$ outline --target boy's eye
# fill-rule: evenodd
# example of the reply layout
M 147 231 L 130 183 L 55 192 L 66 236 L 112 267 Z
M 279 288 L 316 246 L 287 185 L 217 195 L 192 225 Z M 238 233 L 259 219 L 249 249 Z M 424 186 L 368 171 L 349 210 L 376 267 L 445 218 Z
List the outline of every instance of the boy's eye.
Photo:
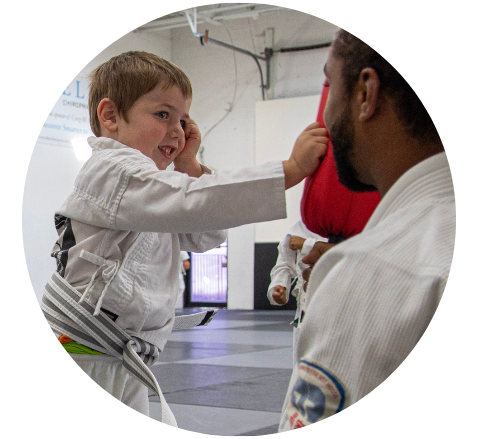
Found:
M 181 126 L 184 131 L 186 125 L 186 121 L 182 120 L 181 119 L 180 124 Z
M 167 119 L 168 117 L 168 112 L 162 111 L 155 114 L 161 119 Z

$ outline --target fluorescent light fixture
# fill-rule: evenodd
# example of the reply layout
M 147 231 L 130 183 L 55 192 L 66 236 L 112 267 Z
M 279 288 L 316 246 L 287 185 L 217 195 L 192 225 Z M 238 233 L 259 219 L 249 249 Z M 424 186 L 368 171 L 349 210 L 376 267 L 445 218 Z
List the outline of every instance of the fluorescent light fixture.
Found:
M 76 137 L 71 139 L 71 143 L 76 157 L 80 162 L 83 162 L 87 160 L 91 155 L 91 148 L 87 142 L 87 138 L 83 137 Z
M 431 24 L 408 23 L 398 24 L 394 23 L 386 24 L 348 24 L 335 24 L 343 29 L 478 29 L 478 24 L 459 24 L 453 23 Z

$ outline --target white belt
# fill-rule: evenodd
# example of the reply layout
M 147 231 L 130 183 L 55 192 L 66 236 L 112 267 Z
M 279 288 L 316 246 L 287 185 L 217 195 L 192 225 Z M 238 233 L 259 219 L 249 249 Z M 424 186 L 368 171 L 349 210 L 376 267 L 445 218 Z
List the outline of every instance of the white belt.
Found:
M 150 343 L 129 335 L 104 313 L 100 311 L 57 273 L 54 273 L 45 287 L 41 306 L 45 316 L 53 330 L 66 336 L 86 346 L 112 356 L 122 359 L 123 365 L 127 371 L 159 396 L 162 409 L 162 422 L 177 427 L 177 422 L 163 395 L 155 377 L 147 366 L 154 364 L 160 353 L 158 348 Z M 186 329 L 196 326 L 207 325 L 218 310 L 208 310 L 196 314 L 177 316 L 173 329 Z

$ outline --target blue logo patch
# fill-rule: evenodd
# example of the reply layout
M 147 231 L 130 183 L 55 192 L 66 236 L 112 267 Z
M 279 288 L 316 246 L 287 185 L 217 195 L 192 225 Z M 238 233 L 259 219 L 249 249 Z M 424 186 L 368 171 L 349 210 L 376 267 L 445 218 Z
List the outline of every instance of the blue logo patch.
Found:
M 329 425 L 348 424 L 342 413 L 345 401 L 345 393 L 343 388 L 338 379 L 325 369 L 316 364 L 306 360 L 301 360 L 300 363 L 296 381 L 291 393 L 287 413 L 291 430 L 298 430 L 307 427 L 313 427 L 317 425 Z
M 321 389 L 303 379 L 299 378 L 295 386 L 291 396 L 291 402 L 307 423 L 315 423 L 323 416 L 326 400 L 325 396 Z

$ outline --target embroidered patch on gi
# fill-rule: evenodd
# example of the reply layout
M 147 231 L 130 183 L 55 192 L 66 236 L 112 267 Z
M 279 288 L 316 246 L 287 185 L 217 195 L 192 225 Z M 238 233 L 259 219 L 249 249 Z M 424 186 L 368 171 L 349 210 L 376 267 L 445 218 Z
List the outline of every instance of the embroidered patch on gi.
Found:
M 287 411 L 291 429 L 299 428 L 316 422 L 339 412 L 343 409 L 345 398 L 345 392 L 342 386 L 334 376 L 321 367 L 308 361 L 302 360 L 299 365 L 298 379 L 292 391 L 290 400 Z

